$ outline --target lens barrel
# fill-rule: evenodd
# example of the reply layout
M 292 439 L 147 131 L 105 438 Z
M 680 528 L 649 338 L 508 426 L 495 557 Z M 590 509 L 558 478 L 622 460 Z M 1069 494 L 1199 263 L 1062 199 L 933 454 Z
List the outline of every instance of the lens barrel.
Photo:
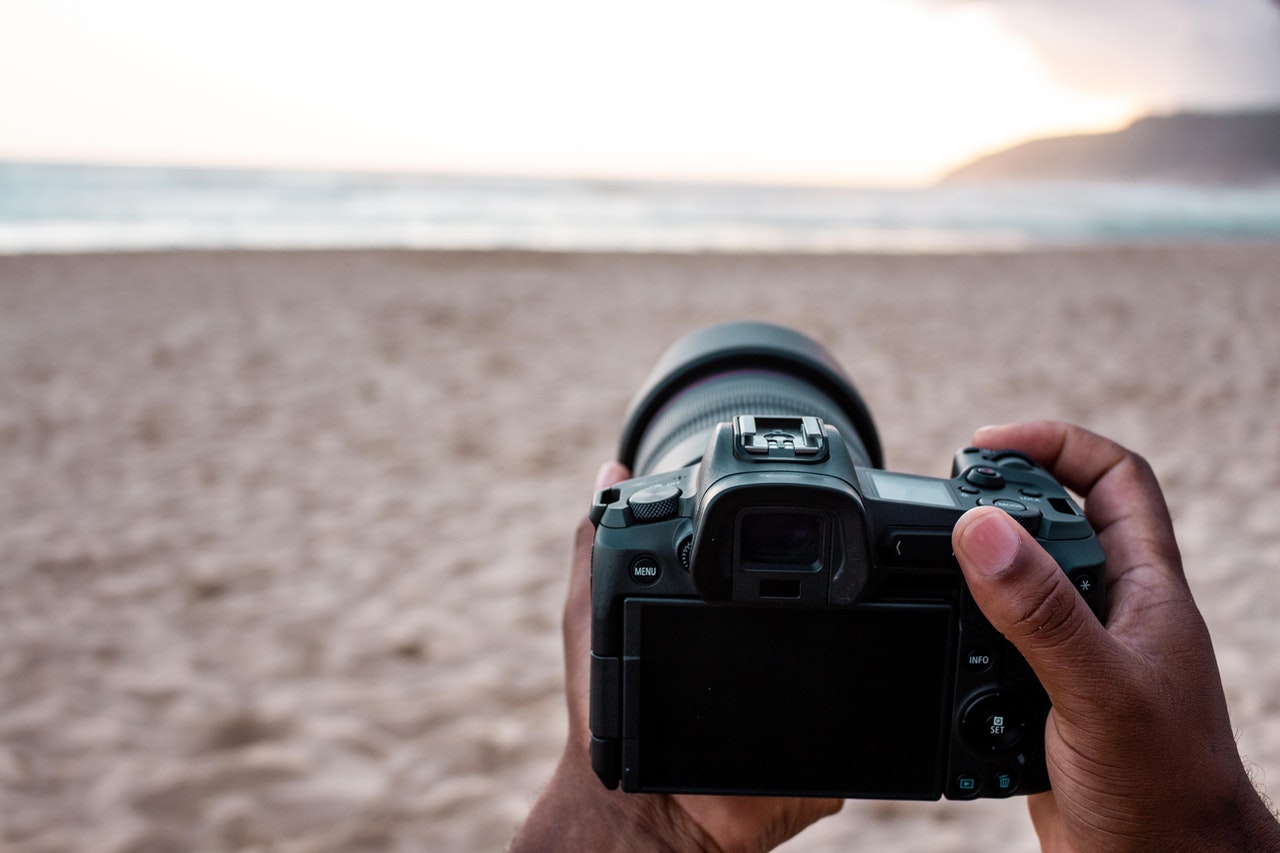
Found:
M 631 404 L 622 435 L 618 459 L 638 476 L 682 468 L 700 461 L 714 427 L 739 415 L 817 416 L 840 432 L 858 466 L 883 467 L 882 451 L 876 429 L 866 404 L 830 353 L 818 343 L 794 330 L 766 323 L 738 322 L 704 328 L 679 339 L 667 349 Z

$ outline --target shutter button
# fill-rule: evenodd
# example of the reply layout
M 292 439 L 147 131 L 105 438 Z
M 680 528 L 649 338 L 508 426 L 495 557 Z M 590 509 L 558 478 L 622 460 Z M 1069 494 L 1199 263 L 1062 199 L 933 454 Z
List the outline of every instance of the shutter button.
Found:
M 996 489 L 1003 488 L 1005 481 L 1001 472 L 995 468 L 988 466 L 978 466 L 969 470 L 965 477 L 966 481 L 973 485 L 987 489 Z

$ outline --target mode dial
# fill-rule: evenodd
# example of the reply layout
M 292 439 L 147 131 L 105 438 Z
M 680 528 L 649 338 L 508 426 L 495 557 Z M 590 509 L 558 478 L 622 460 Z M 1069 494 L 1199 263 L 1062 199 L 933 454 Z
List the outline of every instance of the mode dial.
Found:
M 674 516 L 679 508 L 680 489 L 671 485 L 656 485 L 644 489 L 632 495 L 628 500 L 628 505 L 637 520 L 643 522 L 659 521 Z

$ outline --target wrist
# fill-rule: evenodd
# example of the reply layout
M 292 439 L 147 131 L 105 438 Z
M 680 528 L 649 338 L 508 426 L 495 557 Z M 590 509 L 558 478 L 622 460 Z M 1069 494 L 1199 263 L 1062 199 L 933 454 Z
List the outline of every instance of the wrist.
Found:
M 1238 799 L 1239 819 L 1223 822 L 1226 829 L 1223 834 L 1221 849 L 1247 851 L 1258 853 L 1262 851 L 1280 851 L 1280 823 L 1264 797 L 1254 786 L 1252 780 L 1246 775 L 1241 783 L 1241 794 Z
M 1177 848 L 1198 851 L 1249 851 L 1249 853 L 1280 852 L 1280 823 L 1242 767 L 1233 796 L 1229 796 L 1214 813 L 1204 813 L 1196 823 L 1199 831 L 1188 835 Z

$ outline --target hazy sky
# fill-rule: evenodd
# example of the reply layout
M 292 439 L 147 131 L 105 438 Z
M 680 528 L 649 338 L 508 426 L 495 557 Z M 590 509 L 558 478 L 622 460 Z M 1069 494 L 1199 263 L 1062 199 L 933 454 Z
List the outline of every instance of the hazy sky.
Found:
M 1112 128 L 1147 110 L 1280 103 L 1280 13 L 1270 0 L 747 0 L 649 0 L 642 4 L 578 0 L 425 2 L 421 0 L 231 0 L 199 4 L 170 0 L 0 0 L 0 158 L 793 181 L 880 184 L 924 182 L 982 151 L 1035 135 Z

